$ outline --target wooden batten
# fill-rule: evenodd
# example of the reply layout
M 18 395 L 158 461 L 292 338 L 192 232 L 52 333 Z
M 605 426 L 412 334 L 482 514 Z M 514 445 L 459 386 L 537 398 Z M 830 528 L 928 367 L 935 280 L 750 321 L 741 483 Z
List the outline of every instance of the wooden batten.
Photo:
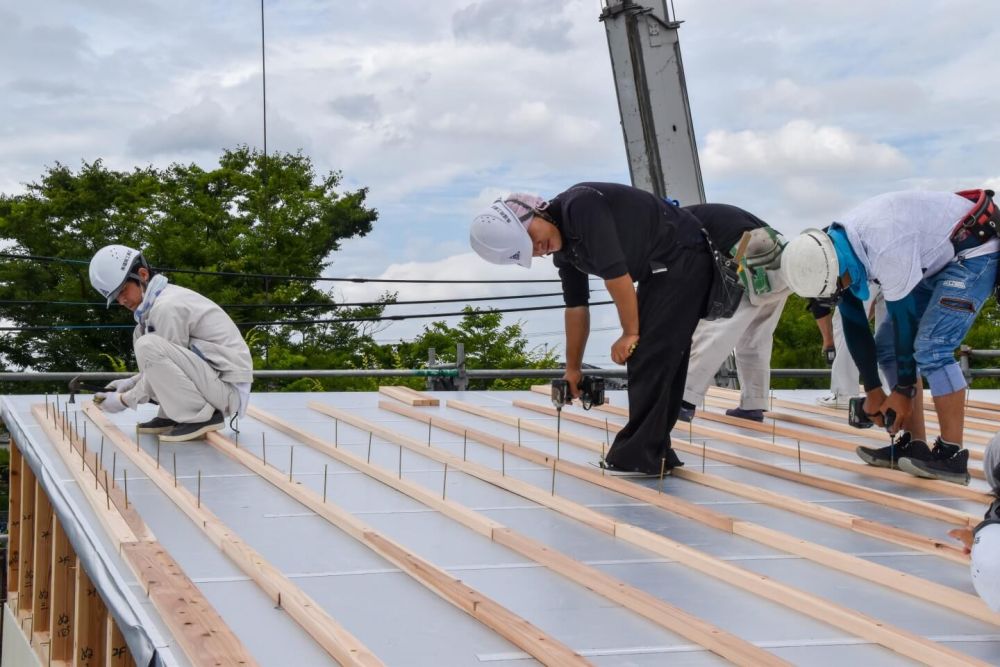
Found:
M 197 667 L 226 665 L 252 667 L 256 662 L 218 613 L 201 595 L 180 566 L 163 548 L 132 505 L 127 507 L 121 487 L 104 488 L 105 473 L 96 454 L 84 458 L 82 444 L 72 431 L 57 429 L 47 416 L 44 407 L 35 405 L 32 412 L 77 483 L 79 489 L 141 584 L 148 591 L 160 585 L 150 599 L 192 664 Z M 67 615 L 76 622 L 77 608 L 69 610 L 56 589 L 64 590 L 71 578 L 68 562 L 72 550 L 61 527 L 56 519 L 52 545 L 52 612 L 49 622 L 52 633 L 52 660 L 63 659 L 64 648 L 56 645 L 57 621 Z M 114 664 L 130 664 L 131 652 L 119 644 L 108 645 L 107 627 L 94 628 L 95 636 L 86 638 L 88 642 L 100 642 L 100 650 L 94 649 Z M 144 556 L 152 551 L 161 556 L 155 560 Z M 76 633 L 77 624 L 72 631 L 72 641 L 79 643 Z
M 548 546 L 518 533 L 479 513 L 427 490 L 419 485 L 391 474 L 342 449 L 336 448 L 285 421 L 257 409 L 252 409 L 252 416 L 260 421 L 418 501 L 484 536 L 621 605 L 669 630 L 677 633 L 738 664 L 785 664 L 775 656 L 744 641 L 626 583 L 562 554 Z M 328 506 L 309 492 L 288 484 L 283 475 L 268 472 L 268 479 L 295 497 L 304 496 L 302 501 L 321 516 L 326 516 Z M 390 430 L 393 441 L 423 456 L 428 456 L 426 445 Z M 234 458 L 245 458 L 225 438 L 213 433 L 208 440 L 215 446 L 229 445 L 223 452 Z M 350 423 L 356 427 L 377 428 L 373 423 L 355 417 Z M 251 455 L 250 468 L 256 470 L 261 467 Z M 451 465 L 460 466 L 456 456 Z
M 970 558 L 958 547 L 949 543 L 913 533 L 829 507 L 812 503 L 751 485 L 733 481 L 717 475 L 701 473 L 685 468 L 677 468 L 672 472 L 673 476 L 714 488 L 833 525 L 928 553 L 934 554 L 962 564 L 968 564 Z M 453 400 L 448 402 L 448 407 L 472 413 L 507 425 L 554 438 L 556 431 L 529 420 L 521 420 L 510 415 Z M 577 445 L 596 453 L 605 453 L 607 442 L 601 442 L 569 433 L 562 433 L 558 436 L 565 442 Z M 617 433 L 621 426 L 610 421 L 599 426 L 608 433 Z M 555 410 L 547 406 L 538 406 L 543 414 L 554 416 Z M 524 403 L 514 402 L 524 408 Z
M 547 664 L 574 664 L 583 665 L 589 663 L 561 642 L 543 632 L 524 619 L 505 609 L 487 596 L 456 579 L 442 569 L 423 559 L 378 532 L 353 515 L 299 484 L 289 481 L 287 475 L 269 466 L 217 433 L 210 433 L 207 440 L 212 447 L 260 476 L 271 484 L 383 558 L 395 565 L 429 590 L 479 621 L 540 661 Z M 286 423 L 280 423 L 292 433 L 306 435 Z M 310 445 L 316 438 L 307 438 L 300 441 Z M 253 416 L 260 416 L 262 411 L 254 410 Z
M 758 472 L 832 492 L 909 512 L 917 515 L 940 520 L 962 526 L 975 526 L 981 521 L 980 517 L 944 506 L 883 491 L 860 485 L 788 469 L 751 458 L 685 442 L 680 438 L 674 437 L 671 445 L 679 451 L 697 455 L 704 454 L 708 458 Z M 713 438 L 720 441 L 738 444 L 757 443 L 754 438 L 731 432 L 716 430 L 689 423 L 690 433 Z M 563 410 L 563 419 L 605 430 L 606 426 L 617 431 L 622 424 Z M 515 406 L 545 414 L 552 414 L 552 406 L 519 400 L 514 402 Z
M 8 534 L 7 575 L 7 598 L 17 600 L 20 572 L 20 544 L 22 495 L 21 474 L 22 456 L 15 440 L 11 439 L 10 446 L 9 477 Z M 19 604 L 12 604 L 12 610 L 17 614 Z
M 803 461 L 818 463 L 864 475 L 927 490 L 932 490 L 943 495 L 971 500 L 987 505 L 991 502 L 992 496 L 986 492 L 942 481 L 918 478 L 901 471 L 879 468 L 846 459 L 808 450 L 799 450 L 794 447 L 776 444 L 752 437 L 741 437 L 740 439 L 726 438 L 729 442 L 745 445 L 759 450 L 777 454 L 790 458 L 799 458 Z M 790 429 L 779 429 L 775 434 L 787 437 L 809 441 L 811 434 Z M 698 424 L 691 424 L 694 433 L 722 439 L 720 435 L 726 432 L 707 428 Z M 744 420 L 712 414 L 712 420 L 728 423 L 742 428 L 748 420 Z M 601 406 L 594 409 L 624 417 L 628 416 L 627 410 L 611 406 Z
M 658 534 L 626 523 L 614 521 L 614 535 L 626 541 L 682 563 L 709 575 L 857 635 L 875 642 L 927 665 L 961 665 L 970 660 L 975 664 L 985 664 L 969 656 L 825 599 L 754 573 L 691 548 Z M 554 494 L 542 494 L 543 504 L 573 519 L 598 513 L 576 503 L 559 498 Z M 396 404 L 381 401 L 379 407 L 401 414 L 415 411 Z M 433 422 L 439 427 L 453 432 L 453 425 L 437 417 Z M 329 413 L 336 410 L 312 401 L 308 406 Z M 512 490 L 505 476 L 497 486 Z M 476 440 L 488 445 L 496 438 L 485 433 L 488 441 Z M 466 432 L 471 436 L 474 430 L 459 426 L 458 432 Z M 505 443 L 512 449 L 518 449 L 514 443 Z M 346 413 L 340 412 L 345 421 L 350 417 Z
M 836 570 L 942 606 L 1000 627 L 1000 615 L 992 611 L 978 597 L 847 554 L 799 539 L 775 530 L 713 512 L 715 520 L 708 524 L 717 527 L 725 521 L 729 526 L 729 532 L 743 536 L 770 547 L 783 550 Z M 619 478 L 601 476 L 597 473 L 602 486 L 613 489 L 627 496 L 688 517 L 698 521 L 698 513 L 691 511 L 684 506 L 698 507 L 693 504 Z M 459 407 L 465 412 L 489 419 L 503 415 L 495 411 L 457 401 L 448 401 L 449 407 Z M 585 469 L 582 474 L 575 474 L 573 464 L 569 464 L 564 471 L 593 483 L 594 472 Z M 394 406 L 391 411 L 415 418 L 414 411 Z M 481 442 L 490 436 L 478 431 L 470 431 L 470 437 Z M 439 416 L 435 421 L 442 428 L 444 421 Z M 600 449 L 590 442 L 588 449 Z M 515 454 L 527 448 L 514 448 Z M 555 432 L 547 432 L 549 436 L 555 437 Z
M 207 536 L 213 543 L 248 575 L 276 603 L 280 597 L 281 607 L 325 650 L 340 663 L 347 665 L 382 665 L 381 661 L 358 640 L 331 617 L 311 598 L 256 551 L 237 537 L 237 533 L 214 515 L 183 486 L 174 486 L 172 477 L 164 468 L 157 466 L 155 460 L 143 451 L 137 450 L 136 443 L 123 433 L 93 404 L 84 405 L 83 411 L 101 431 L 118 446 L 120 452 L 127 458 Z
M 378 390 L 380 394 L 399 401 L 407 405 L 414 406 L 438 406 L 440 403 L 439 399 L 425 393 L 417 391 L 409 387 L 393 385 L 388 385 L 384 386 L 380 386 Z
M 49 624 L 51 641 L 49 651 L 53 662 L 69 662 L 73 657 L 73 629 L 76 625 L 75 620 L 74 592 L 75 586 L 75 571 L 77 567 L 77 557 L 60 522 L 53 515 L 52 571 Z

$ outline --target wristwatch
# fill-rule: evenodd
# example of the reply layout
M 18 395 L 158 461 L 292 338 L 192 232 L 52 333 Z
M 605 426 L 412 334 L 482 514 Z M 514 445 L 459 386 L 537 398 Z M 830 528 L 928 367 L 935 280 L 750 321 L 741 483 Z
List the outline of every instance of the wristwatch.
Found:
M 917 392 L 917 389 L 915 385 L 904 386 L 900 385 L 894 386 L 892 391 L 895 393 L 898 393 L 906 397 L 911 399 L 915 397 Z

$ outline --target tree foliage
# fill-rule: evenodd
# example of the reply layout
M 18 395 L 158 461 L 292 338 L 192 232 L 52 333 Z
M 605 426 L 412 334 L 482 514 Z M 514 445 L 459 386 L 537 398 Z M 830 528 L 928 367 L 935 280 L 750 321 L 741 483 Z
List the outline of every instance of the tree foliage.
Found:
M 365 205 L 367 190 L 340 191 L 341 173 L 317 174 L 309 158 L 299 153 L 265 155 L 244 146 L 224 151 L 217 168 L 207 170 L 193 164 L 119 171 L 106 168 L 99 159 L 74 170 L 62 164 L 47 168 L 39 181 L 28 184 L 25 194 L 0 195 L 0 236 L 6 252 L 57 258 L 64 261 L 48 263 L 29 260 L 0 261 L 0 317 L 14 326 L 131 323 L 130 313 L 120 308 L 105 309 L 102 305 L 39 305 L 27 307 L 1 303 L 10 300 L 94 302 L 99 297 L 89 284 L 87 261 L 97 249 L 112 242 L 140 247 L 154 268 L 258 274 L 319 276 L 342 240 L 369 233 L 378 213 Z M 112 370 L 115 360 L 132 358 L 131 329 L 109 330 L 86 329 L 15 332 L 0 339 L 0 355 L 8 367 L 41 370 Z M 254 307 L 231 311 L 236 321 L 268 321 L 288 318 L 290 311 L 268 306 L 279 303 L 314 303 L 319 305 L 294 311 L 294 318 L 309 319 L 330 315 L 336 308 L 334 299 L 314 282 L 168 272 L 171 281 L 198 291 L 221 304 L 250 304 Z M 295 347 L 282 345 L 290 333 L 277 328 L 256 329 L 253 347 L 259 365 L 294 365 Z M 357 327 L 328 325 L 327 330 L 306 332 L 309 340 L 330 339 L 341 347 L 364 335 Z

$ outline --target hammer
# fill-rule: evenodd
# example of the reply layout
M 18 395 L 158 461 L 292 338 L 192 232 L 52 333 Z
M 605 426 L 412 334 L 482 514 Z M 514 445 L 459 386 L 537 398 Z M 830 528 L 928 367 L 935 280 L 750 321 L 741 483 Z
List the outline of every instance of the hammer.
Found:
M 108 387 L 101 385 L 88 383 L 81 380 L 80 377 L 76 377 L 69 381 L 68 385 L 70 396 L 68 403 L 75 403 L 75 395 L 81 391 L 100 392 L 105 392 L 109 390 Z

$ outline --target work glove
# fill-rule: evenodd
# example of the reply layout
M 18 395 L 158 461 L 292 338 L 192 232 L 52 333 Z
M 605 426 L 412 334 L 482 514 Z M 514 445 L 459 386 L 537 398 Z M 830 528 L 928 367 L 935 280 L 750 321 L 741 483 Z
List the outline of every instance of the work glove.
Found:
M 126 378 L 117 379 L 110 382 L 105 387 L 118 393 L 122 393 L 127 391 L 134 387 L 138 382 L 140 377 L 137 373 L 136 375 Z
M 118 413 L 129 407 L 125 403 L 122 399 L 122 394 L 115 392 L 100 392 L 95 395 L 94 403 L 103 411 L 109 413 Z

